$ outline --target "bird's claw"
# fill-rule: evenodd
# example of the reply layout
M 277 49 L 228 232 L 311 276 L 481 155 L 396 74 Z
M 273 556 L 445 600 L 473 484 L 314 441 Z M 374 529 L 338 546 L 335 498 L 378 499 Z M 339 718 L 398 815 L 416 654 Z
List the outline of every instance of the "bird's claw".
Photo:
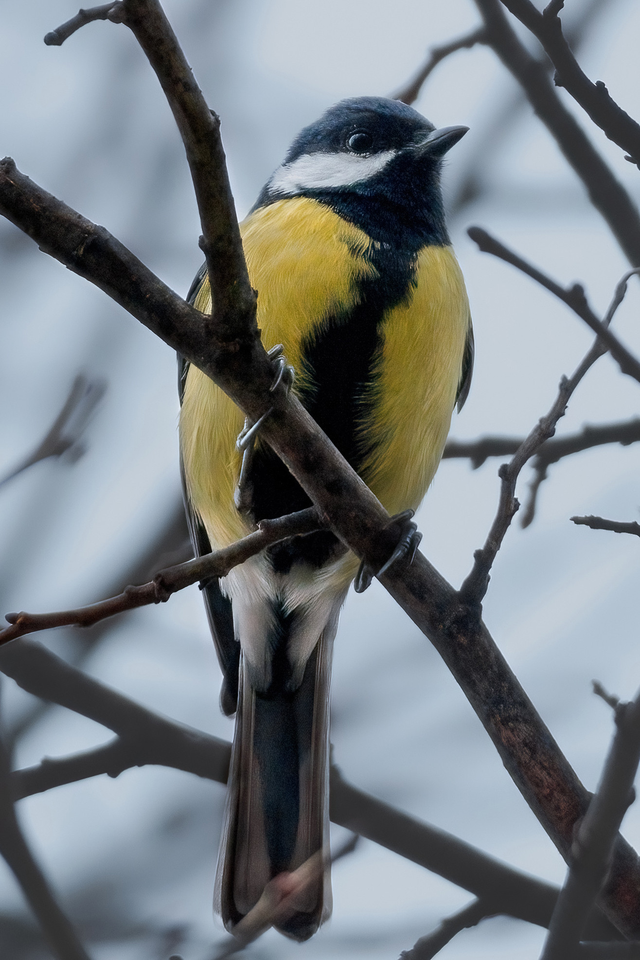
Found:
M 241 512 L 248 512 L 251 508 L 251 491 L 248 479 L 252 461 L 256 437 L 262 425 L 275 409 L 272 405 L 255 423 L 249 418 L 245 418 L 244 425 L 236 440 L 236 448 L 243 452 L 240 474 L 234 497 L 235 506 Z M 285 397 L 289 393 L 295 377 L 294 368 L 288 364 L 284 355 L 282 344 L 277 344 L 268 351 L 268 355 L 276 369 L 273 381 L 269 389 L 272 394 L 282 384 L 285 390 Z
M 374 577 L 381 577 L 400 557 L 406 557 L 411 564 L 422 539 L 422 534 L 418 531 L 417 526 L 412 520 L 414 510 L 406 510 L 392 517 L 389 525 L 398 523 L 402 528 L 402 534 L 394 550 L 388 559 L 379 570 L 374 571 L 365 559 L 361 561 L 354 583 L 354 591 L 361 594 L 369 587 Z
M 268 351 L 268 355 L 273 362 L 276 369 L 276 374 L 273 382 L 270 388 L 270 392 L 275 392 L 279 385 L 283 383 L 287 396 L 292 386 L 295 378 L 295 371 L 293 367 L 287 363 L 284 353 L 284 349 L 282 344 L 277 344 Z

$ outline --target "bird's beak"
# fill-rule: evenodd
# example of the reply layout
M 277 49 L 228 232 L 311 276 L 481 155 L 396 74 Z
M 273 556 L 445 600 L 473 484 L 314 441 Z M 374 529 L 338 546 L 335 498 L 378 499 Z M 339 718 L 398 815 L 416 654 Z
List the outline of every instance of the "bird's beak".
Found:
M 450 126 L 434 130 L 419 146 L 418 149 L 423 155 L 428 155 L 435 158 L 441 157 L 465 135 L 469 128 L 465 126 Z

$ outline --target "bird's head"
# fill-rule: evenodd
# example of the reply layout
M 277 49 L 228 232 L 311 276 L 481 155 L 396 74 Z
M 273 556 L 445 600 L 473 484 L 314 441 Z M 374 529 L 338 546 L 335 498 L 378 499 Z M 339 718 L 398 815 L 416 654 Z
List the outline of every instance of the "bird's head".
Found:
M 439 175 L 444 154 L 468 131 L 463 125 L 438 129 L 415 110 L 399 101 L 373 97 L 345 99 L 329 109 L 318 121 L 303 129 L 293 142 L 282 165 L 274 172 L 259 198 L 257 207 L 288 197 L 304 196 L 311 197 L 341 208 L 350 203 L 358 207 L 365 198 L 397 210 L 403 222 L 420 219 L 423 213 L 440 213 L 441 205 Z

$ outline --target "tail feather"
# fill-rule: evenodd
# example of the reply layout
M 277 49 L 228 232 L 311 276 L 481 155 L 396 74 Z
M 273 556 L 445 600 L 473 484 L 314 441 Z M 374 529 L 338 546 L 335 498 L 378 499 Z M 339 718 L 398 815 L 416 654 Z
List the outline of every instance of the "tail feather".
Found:
M 316 866 L 293 912 L 275 923 L 276 929 L 297 940 L 308 940 L 330 912 L 328 786 L 328 734 L 330 673 L 334 629 L 328 625 L 306 664 L 303 681 L 295 691 L 281 690 L 264 695 L 252 688 L 246 664 L 241 660 L 237 721 L 231 763 L 224 833 L 219 859 L 216 887 L 217 905 L 226 927 L 231 930 L 256 905 L 269 881 L 280 874 L 293 872 L 312 858 Z

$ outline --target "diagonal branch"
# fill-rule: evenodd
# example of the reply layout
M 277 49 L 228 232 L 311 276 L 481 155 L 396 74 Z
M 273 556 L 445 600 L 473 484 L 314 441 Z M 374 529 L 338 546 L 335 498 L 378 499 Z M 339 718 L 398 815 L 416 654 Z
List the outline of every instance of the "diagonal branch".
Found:
M 640 693 L 633 702 L 618 705 L 615 711 L 616 731 L 597 790 L 580 825 L 573 845 L 570 865 L 566 881 L 558 899 L 541 960 L 562 960 L 575 949 L 580 940 L 585 923 L 594 902 L 607 877 L 613 843 L 627 809 L 634 799 L 633 784 L 640 759 Z
M 158 0 L 122 0 L 122 21 L 131 29 L 159 80 L 183 140 L 199 211 L 203 235 L 200 242 L 206 259 L 215 311 L 215 323 L 210 325 L 222 340 L 254 339 L 259 336 L 256 320 L 256 294 L 250 285 L 220 133 L 220 119 L 208 106 Z
M 439 927 L 430 934 L 420 938 L 409 951 L 401 951 L 400 960 L 431 960 L 461 931 L 476 925 L 489 916 L 494 915 L 490 905 L 480 900 L 476 899 L 455 914 L 443 920 Z
M 55 956 L 62 960 L 90 960 L 71 923 L 59 906 L 41 869 L 34 857 L 23 835 L 14 809 L 11 786 L 12 786 L 9 759 L 4 743 L 0 740 L 0 853 L 12 871 L 41 927 L 43 934 Z
M 468 229 L 467 233 L 483 252 L 489 253 L 510 264 L 533 279 L 572 309 L 598 336 L 617 362 L 622 372 L 630 376 L 640 382 L 640 363 L 608 328 L 607 320 L 601 321 L 591 309 L 586 299 L 583 286 L 575 284 L 570 288 L 565 288 L 508 248 L 482 228 L 475 226 Z M 628 279 L 638 270 L 633 270 L 624 275 L 619 285 L 609 312 L 612 316 L 624 295 Z
M 549 438 L 553 436 L 558 421 L 565 413 L 567 405 L 573 393 L 594 362 L 605 352 L 600 340 L 596 340 L 570 378 L 562 376 L 555 401 L 546 416 L 542 417 L 528 435 L 509 462 L 502 465 L 498 472 L 501 482 L 500 496 L 497 513 L 483 547 L 474 553 L 474 566 L 460 588 L 460 599 L 469 604 L 480 604 L 486 593 L 490 578 L 490 571 L 512 520 L 520 505 L 515 496 L 517 480 L 524 465 L 535 455 Z M 538 486 L 546 474 L 545 469 L 539 472 Z M 533 505 L 537 488 L 534 483 L 532 494 Z
M 90 381 L 82 375 L 78 375 L 74 381 L 65 403 L 46 434 L 33 450 L 22 461 L 0 480 L 0 487 L 35 464 L 49 458 L 57 458 L 74 449 L 80 456 L 82 452 L 80 439 L 85 428 L 96 407 L 100 402 L 106 390 L 106 383 L 101 380 Z
M 159 571 L 151 582 L 138 586 L 129 586 L 118 596 L 83 607 L 55 613 L 35 614 L 24 612 L 6 614 L 10 626 L 0 630 L 0 646 L 28 634 L 57 627 L 70 625 L 87 627 L 117 614 L 152 604 L 165 602 L 176 592 L 196 583 L 227 576 L 230 570 L 280 540 L 313 532 L 321 526 L 316 509 L 310 508 L 273 520 L 262 520 L 257 530 L 226 548 Z
M 416 101 L 424 84 L 431 73 L 439 63 L 454 53 L 462 49 L 469 49 L 479 43 L 485 43 L 485 33 L 484 28 L 480 27 L 456 39 L 442 45 L 432 47 L 425 62 L 412 79 L 403 87 L 390 97 L 409 105 Z
M 556 69 L 555 84 L 566 89 L 592 120 L 609 138 L 629 154 L 634 163 L 640 166 L 640 126 L 611 98 L 603 81 L 592 82 L 581 69 L 563 33 L 562 24 L 558 15 L 564 3 L 549 4 L 541 14 L 530 0 L 500 0 L 505 7 L 536 36 Z
M 629 194 L 597 151 L 573 115 L 561 102 L 544 68 L 529 52 L 510 25 L 499 0 L 475 0 L 487 31 L 487 42 L 521 85 L 538 116 L 554 138 L 567 161 L 584 184 L 594 207 L 600 212 L 631 264 L 635 266 L 640 265 L 640 215 Z

